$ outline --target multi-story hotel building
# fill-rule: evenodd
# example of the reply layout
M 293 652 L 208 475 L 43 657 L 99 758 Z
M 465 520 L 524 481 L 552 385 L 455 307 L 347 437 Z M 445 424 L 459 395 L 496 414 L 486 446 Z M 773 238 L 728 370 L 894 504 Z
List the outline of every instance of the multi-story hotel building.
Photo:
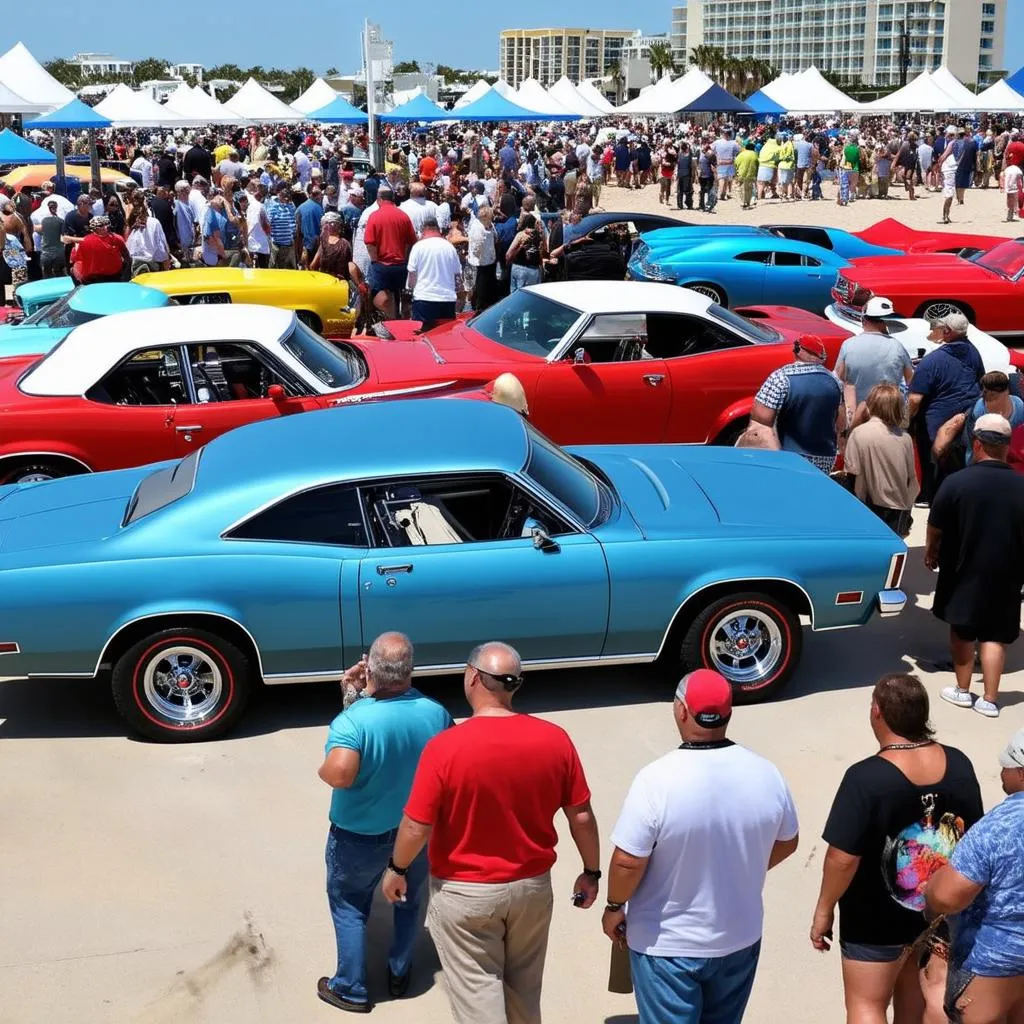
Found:
M 909 77 L 944 64 L 964 83 L 989 84 L 1003 68 L 1003 40 L 1005 36 L 1007 0 L 687 0 L 672 8 L 671 42 L 678 61 L 699 45 L 718 47 L 731 56 L 767 60 L 784 72 L 798 72 L 812 65 L 864 83 L 899 84 L 901 73 L 901 39 L 905 32 L 909 40 Z
M 500 33 L 500 74 L 511 86 L 517 87 L 527 78 L 534 78 L 547 88 L 564 75 L 577 84 L 582 80 L 603 77 L 610 64 L 618 65 L 624 57 L 628 41 L 641 35 L 638 31 L 582 28 L 542 28 L 538 29 L 508 29 Z

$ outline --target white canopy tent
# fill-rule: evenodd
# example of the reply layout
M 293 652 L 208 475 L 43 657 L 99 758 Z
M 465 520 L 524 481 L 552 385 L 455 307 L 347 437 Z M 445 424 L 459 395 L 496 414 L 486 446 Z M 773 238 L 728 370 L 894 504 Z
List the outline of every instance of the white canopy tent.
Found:
M 923 71 L 904 87 L 887 96 L 881 97 L 865 105 L 866 110 L 890 113 L 915 113 L 924 111 L 941 112 L 951 112 L 974 108 L 978 105 L 976 96 L 968 109 L 942 89 L 933 79 L 929 71 Z
M 673 91 L 673 85 L 670 74 L 667 73 L 654 85 L 643 88 L 637 97 L 618 108 L 619 112 L 642 115 L 657 116 L 663 116 L 674 112 L 678 107 L 673 106 L 671 95 Z
M 304 115 L 283 102 L 250 77 L 243 85 L 224 105 L 230 112 L 234 113 L 241 122 L 249 122 L 274 124 L 300 121 L 304 119 Z
M 966 87 L 960 81 L 946 66 L 942 65 L 931 74 L 931 81 L 956 101 L 958 106 L 952 109 L 973 111 L 978 109 L 977 96 Z
M 1005 80 L 1001 80 L 985 90 L 977 96 L 977 110 L 989 113 L 1024 113 L 1024 97 L 1009 86 Z
M 691 67 L 686 73 L 671 83 L 671 87 L 665 94 L 670 107 L 666 112 L 675 112 L 681 110 L 690 103 L 702 95 L 715 84 L 713 79 L 697 67 Z
M 527 78 L 520 85 L 515 95 L 511 99 L 527 110 L 534 111 L 553 116 L 561 116 L 578 113 L 561 103 L 547 92 L 537 79 Z
M 22 43 L 18 42 L 0 57 L 0 83 L 26 103 L 31 105 L 31 109 L 23 112 L 49 112 L 65 105 L 75 98 L 74 94 L 49 74 Z M 4 109 L 9 113 L 16 112 Z
M 482 79 L 478 79 L 454 104 L 454 109 L 458 109 L 474 102 L 479 99 L 489 91 L 491 87 L 489 83 Z
M 864 111 L 865 105 L 852 99 L 825 79 L 816 67 L 812 66 L 802 72 L 795 74 L 784 74 L 759 90 L 791 113 L 818 114 L 842 112 L 847 113 L 858 113 Z
M 5 85 L 0 82 L 0 114 L 35 114 L 43 112 L 38 105 L 30 103 Z
M 582 81 L 576 88 L 577 93 L 586 101 L 605 114 L 613 113 L 616 109 L 592 82 L 588 81 Z
M 551 97 L 567 109 L 586 118 L 594 118 L 603 116 L 605 111 L 597 107 L 578 92 L 576 88 L 568 77 L 563 76 L 547 91 Z
M 176 118 L 172 111 L 156 101 L 146 92 L 136 92 L 122 82 L 116 86 L 106 98 L 96 105 L 95 111 L 110 120 L 115 128 L 154 127 L 177 127 L 190 123 L 184 119 Z
M 515 96 L 516 96 L 515 90 L 510 86 L 508 82 L 503 79 L 499 78 L 491 88 L 504 98 L 512 102 L 516 102 Z M 489 90 L 485 90 L 481 95 L 485 94 Z
M 290 106 L 300 113 L 307 116 L 314 111 L 321 109 L 333 101 L 339 94 L 322 78 L 318 77 Z
M 170 96 L 165 105 L 166 109 L 179 123 L 198 126 L 213 125 L 234 125 L 242 123 L 236 114 L 227 110 L 208 94 L 198 87 L 191 88 L 183 82 Z

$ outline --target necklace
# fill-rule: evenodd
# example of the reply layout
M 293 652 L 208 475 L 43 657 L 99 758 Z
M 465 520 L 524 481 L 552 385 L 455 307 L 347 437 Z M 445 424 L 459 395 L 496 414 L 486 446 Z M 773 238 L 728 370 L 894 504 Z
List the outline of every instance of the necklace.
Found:
M 885 745 L 881 747 L 879 753 L 887 751 L 898 750 L 912 750 L 922 748 L 934 744 L 935 740 L 928 740 L 911 743 L 896 743 Z

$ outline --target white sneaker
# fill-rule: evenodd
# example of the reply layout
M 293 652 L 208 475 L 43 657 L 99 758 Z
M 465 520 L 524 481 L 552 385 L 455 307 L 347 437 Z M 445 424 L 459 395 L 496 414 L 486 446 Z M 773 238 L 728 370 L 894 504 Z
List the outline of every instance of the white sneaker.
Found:
M 995 703 L 990 702 L 983 698 L 978 698 L 973 705 L 973 710 L 989 718 L 995 718 L 999 717 L 1000 713 L 999 707 Z
M 945 687 L 941 692 L 941 698 L 946 701 L 959 707 L 966 708 L 971 708 L 974 701 L 973 695 L 967 690 L 963 690 L 956 686 Z

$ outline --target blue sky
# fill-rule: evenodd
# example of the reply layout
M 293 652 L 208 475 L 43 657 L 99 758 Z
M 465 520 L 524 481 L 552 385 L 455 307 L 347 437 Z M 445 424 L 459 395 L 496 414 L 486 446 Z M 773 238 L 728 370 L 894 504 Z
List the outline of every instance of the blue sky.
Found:
M 160 55 L 170 60 L 286 67 L 305 65 L 320 73 L 330 66 L 355 71 L 359 62 L 358 37 L 363 7 L 351 3 L 329 4 L 305 19 L 298 8 L 291 28 L 282 22 L 282 5 L 271 0 L 250 0 L 225 23 L 221 15 L 211 14 L 205 29 L 194 30 L 203 22 L 186 15 L 184 24 L 188 31 L 176 31 L 166 17 L 166 8 L 158 4 L 134 8 L 129 17 L 106 17 L 84 22 L 80 4 L 71 0 L 51 0 L 45 18 L 0 20 L 0 53 L 20 38 L 41 61 L 85 49 L 109 51 L 124 60 Z M 589 0 L 583 8 L 552 6 L 550 0 L 518 0 L 517 4 L 473 4 L 471 17 L 459 16 L 460 3 L 449 9 L 419 0 L 392 0 L 390 4 L 374 5 L 386 37 L 395 41 L 395 60 L 416 59 L 473 68 L 498 68 L 498 32 L 505 27 L 536 27 L 568 21 L 610 28 L 638 28 L 651 33 L 669 31 L 672 0 L 633 0 L 628 6 L 614 0 Z M 1011 72 L 1024 65 L 1024 0 L 1010 0 L 1005 64 Z

